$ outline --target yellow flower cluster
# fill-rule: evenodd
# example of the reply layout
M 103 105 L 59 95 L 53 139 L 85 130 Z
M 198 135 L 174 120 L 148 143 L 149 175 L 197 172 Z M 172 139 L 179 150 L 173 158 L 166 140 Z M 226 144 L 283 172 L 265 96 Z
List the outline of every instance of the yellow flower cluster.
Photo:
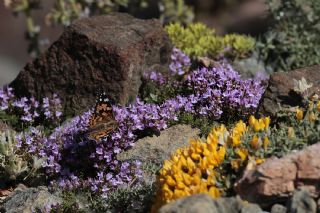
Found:
M 266 117 L 258 119 L 257 119 L 253 116 L 251 115 L 249 119 L 249 124 L 253 129 L 256 132 L 262 131 L 267 129 L 269 127 L 270 123 L 270 117 Z
M 241 120 L 237 123 L 233 129 L 228 141 L 229 141 L 228 145 L 233 147 L 236 155 L 236 159 L 231 160 L 231 167 L 236 170 L 240 168 L 241 164 L 246 161 L 249 157 L 254 160 L 256 164 L 261 164 L 265 159 L 261 158 L 251 156 L 248 147 L 244 146 L 243 142 L 241 139 L 245 133 L 252 132 L 253 136 L 249 143 L 251 150 L 254 152 L 262 148 L 265 150 L 267 149 L 270 142 L 268 137 L 266 136 L 261 137 L 261 132 L 267 132 L 271 121 L 269 117 L 264 117 L 257 120 L 254 116 L 250 116 L 249 121 L 249 127 L 247 127 L 245 123 Z M 260 135 L 257 134 L 260 133 Z
M 253 154 L 258 150 L 266 150 L 269 144 L 269 140 L 266 133 L 262 132 L 268 130 L 270 122 L 270 117 L 257 119 L 251 115 L 248 126 L 241 120 L 235 124 L 235 126 L 229 132 L 223 124 L 212 129 L 205 141 L 200 139 L 191 139 L 188 147 L 178 149 L 172 156 L 170 160 L 166 160 L 160 172 L 158 179 L 159 186 L 155 204 L 153 205 L 152 212 L 156 212 L 162 205 L 185 196 L 201 193 L 205 193 L 214 198 L 219 197 L 221 192 L 217 187 L 217 179 L 221 180 L 223 176 L 220 169 L 222 162 L 226 162 L 226 156 L 232 159 L 230 163 L 233 169 L 239 169 L 241 165 L 252 159 L 256 164 L 261 164 L 265 158 L 257 157 Z M 252 138 L 245 135 L 251 133 Z M 247 141 L 249 137 L 251 141 Z M 246 141 L 241 141 L 246 138 Z
M 184 148 L 178 149 L 171 159 L 164 161 L 163 167 L 160 171 L 160 174 L 158 179 L 160 186 L 157 197 L 157 202 L 153 207 L 153 212 L 162 205 L 176 199 L 194 194 L 205 193 L 214 198 L 221 196 L 219 190 L 216 186 L 215 169 L 223 162 L 226 152 L 225 146 L 219 146 L 219 141 L 221 142 L 226 136 L 227 130 L 223 125 L 213 129 L 208 136 L 206 142 L 200 139 L 192 139 L 189 146 Z
M 305 117 L 308 121 L 313 122 L 315 122 L 318 118 L 318 113 L 320 113 L 320 101 L 316 102 L 313 101 L 315 100 L 310 100 L 309 105 L 309 107 L 307 111 L 306 110 L 306 114 L 304 117 L 304 113 L 303 109 L 299 108 L 296 109 L 295 114 L 296 112 L 295 116 L 298 121 L 302 121 L 304 118 Z

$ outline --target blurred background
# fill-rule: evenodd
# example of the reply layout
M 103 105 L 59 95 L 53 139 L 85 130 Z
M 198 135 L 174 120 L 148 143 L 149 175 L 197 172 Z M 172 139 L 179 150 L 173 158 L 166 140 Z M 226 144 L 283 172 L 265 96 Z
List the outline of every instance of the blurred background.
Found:
M 186 4 L 194 9 L 194 20 L 201 22 L 215 29 L 219 35 L 233 32 L 247 34 L 256 37 L 260 35 L 267 30 L 268 25 L 267 16 L 267 7 L 264 0 L 185 0 Z M 28 42 L 25 38 L 27 35 L 26 17 L 25 13 L 21 12 L 14 14 L 12 5 L 15 0 L 4 0 L 0 2 L 0 87 L 10 82 L 16 77 L 18 73 L 28 62 L 32 60 L 32 56 L 28 52 Z M 62 24 L 52 27 L 48 26 L 46 15 L 52 10 L 55 1 L 41 1 L 41 7 L 31 11 L 33 20 L 41 28 L 40 39 L 40 48 L 42 53 L 54 41 L 59 37 L 63 30 Z M 136 11 L 131 11 L 131 13 L 138 17 L 143 18 L 159 17 L 159 11 L 158 2 L 154 1 L 153 3 L 149 3 L 148 9 Z M 119 11 L 126 11 L 126 8 L 120 8 Z

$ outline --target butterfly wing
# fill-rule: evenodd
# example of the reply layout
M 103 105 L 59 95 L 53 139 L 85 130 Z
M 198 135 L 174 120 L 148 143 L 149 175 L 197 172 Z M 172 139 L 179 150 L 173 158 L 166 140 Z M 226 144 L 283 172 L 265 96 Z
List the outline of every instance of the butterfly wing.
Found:
M 109 99 L 107 97 L 105 93 L 101 93 L 98 98 L 95 106 L 94 111 L 89 121 L 89 133 L 88 138 L 92 140 L 98 141 L 102 138 L 106 136 L 118 126 L 118 124 L 114 117 L 111 103 Z

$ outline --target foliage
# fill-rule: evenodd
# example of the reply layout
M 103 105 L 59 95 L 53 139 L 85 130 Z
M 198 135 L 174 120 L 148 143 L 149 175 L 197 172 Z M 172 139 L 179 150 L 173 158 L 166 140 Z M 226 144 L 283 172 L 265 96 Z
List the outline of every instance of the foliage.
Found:
M 318 0 L 308 0 L 304 1 L 298 0 L 267 0 L 272 21 L 271 27 L 267 33 L 263 35 L 257 45 L 257 48 L 260 53 L 261 59 L 270 65 L 271 65 L 274 71 L 287 71 L 320 63 L 320 49 L 318 44 L 320 43 L 319 37 L 320 29 L 319 23 L 320 17 L 320 5 Z
M 191 57 L 195 57 L 206 56 L 211 58 L 218 59 L 222 57 L 226 57 L 231 59 L 244 58 L 248 56 L 255 46 L 255 42 L 253 38 L 246 36 L 233 34 L 229 34 L 225 36 L 218 36 L 213 29 L 211 29 L 200 23 L 190 24 L 184 28 L 180 23 L 174 23 L 176 24 L 171 24 L 166 27 L 166 31 L 167 31 L 171 40 L 175 46 L 184 52 Z
M 284 120 L 273 127 L 270 126 L 271 121 L 269 117 L 265 117 L 258 119 L 251 115 L 248 121 L 248 125 L 241 120 L 228 130 L 223 124 L 212 128 L 206 139 L 190 139 L 190 145 L 186 147 L 177 150 L 170 160 L 165 161 L 158 178 L 158 191 L 153 208 L 154 212 L 164 204 L 182 197 L 198 193 L 206 193 L 215 198 L 221 195 L 232 195 L 234 182 L 242 173 L 244 169 L 250 169 L 264 162 L 266 158 L 273 156 L 281 157 L 286 154 L 295 150 L 299 150 L 320 140 L 319 130 L 320 126 L 320 101 L 316 98 L 309 100 L 309 106 L 307 110 L 298 108 L 281 112 L 279 116 L 283 116 Z
M 54 26 L 58 25 L 67 26 L 71 24 L 74 20 L 85 17 L 102 14 L 107 14 L 114 11 L 125 11 L 132 14 L 137 14 L 142 13 L 144 9 L 148 8 L 149 4 L 152 3 L 151 0 L 135 0 L 131 1 L 127 0 L 102 0 L 98 1 L 84 0 L 55 0 L 50 12 L 45 15 L 45 21 L 48 26 Z M 41 44 L 47 43 L 46 39 L 41 39 L 40 36 L 41 30 L 39 25 L 37 25 L 32 15 L 34 11 L 42 8 L 42 0 L 5 0 L 5 5 L 7 8 L 12 10 L 15 15 L 20 14 L 24 15 L 26 19 L 27 30 L 26 34 L 26 38 L 29 42 L 28 52 L 34 57 L 38 56 L 41 51 Z M 192 8 L 186 5 L 184 0 L 177 0 L 173 1 L 169 0 L 157 0 L 159 15 L 152 18 L 159 18 L 164 23 L 179 22 L 184 23 L 188 23 L 192 21 L 194 17 Z
M 12 130 L 8 130 L 0 133 L 0 177 L 3 183 L 15 181 L 23 181 L 30 177 L 34 177 L 37 171 L 41 168 L 41 165 L 45 159 L 34 156 L 27 152 L 23 152 L 17 145 L 18 145 L 16 138 L 16 133 Z
M 187 24 L 192 22 L 194 18 L 194 14 L 192 8 L 186 5 L 184 0 L 162 0 L 160 1 L 159 2 L 159 7 L 161 15 L 160 16 L 160 20 L 164 23 L 166 24 L 171 23 L 178 23 Z
M 141 213 L 148 212 L 148 211 L 151 207 L 154 190 L 154 185 L 143 184 L 140 186 L 134 186 L 122 189 L 122 188 L 117 189 L 115 192 L 111 193 L 107 206 L 110 212 L 128 212 L 129 209 L 132 212 Z

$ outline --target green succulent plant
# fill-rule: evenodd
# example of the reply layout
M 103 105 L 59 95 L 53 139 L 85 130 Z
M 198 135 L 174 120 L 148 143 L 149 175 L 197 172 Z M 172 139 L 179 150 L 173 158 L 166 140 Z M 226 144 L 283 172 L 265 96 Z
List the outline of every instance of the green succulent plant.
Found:
M 206 56 L 212 58 L 218 58 L 222 56 L 226 56 L 230 59 L 235 59 L 244 58 L 248 57 L 255 46 L 255 40 L 249 36 L 233 34 L 228 34 L 224 36 L 220 36 L 216 34 L 214 29 L 211 29 L 201 23 L 188 24 L 187 28 L 178 23 L 174 23 L 176 24 L 171 24 L 166 27 L 166 31 L 167 31 L 171 40 L 175 46 L 191 57 L 201 57 Z
M 0 176 L 2 180 L 13 181 L 18 179 L 24 180 L 29 177 L 32 176 L 40 169 L 44 159 L 40 159 L 35 156 L 32 156 L 27 153 L 21 153 L 17 146 L 17 142 L 15 138 L 16 136 L 16 132 L 12 130 L 8 130 L 0 132 Z
M 6 177 L 10 179 L 10 180 L 14 180 L 21 174 L 28 171 L 29 170 L 28 163 L 28 162 L 24 160 L 21 156 L 17 155 L 16 152 L 17 148 L 16 147 L 15 132 L 11 130 L 6 130 L 8 131 L 1 132 L 0 135 L 0 169 L 3 173 L 5 178 Z

